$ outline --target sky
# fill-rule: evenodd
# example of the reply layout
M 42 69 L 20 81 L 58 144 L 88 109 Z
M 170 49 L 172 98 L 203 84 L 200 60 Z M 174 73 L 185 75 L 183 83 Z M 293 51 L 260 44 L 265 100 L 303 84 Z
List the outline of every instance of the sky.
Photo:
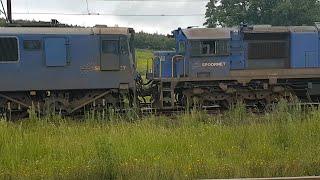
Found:
M 102 24 L 110 26 L 117 26 L 132 27 L 137 31 L 142 31 L 152 33 L 170 34 L 171 31 L 180 27 L 185 28 L 189 26 L 195 26 L 202 27 L 205 20 L 204 13 L 205 15 L 206 5 L 209 0 L 12 0 L 13 19 L 22 19 L 48 21 L 55 19 L 62 23 L 85 26 L 89 27 L 98 24 Z M 193 15 L 191 16 L 121 16 L 123 15 Z M 87 14 L 89 10 L 90 15 L 79 15 L 82 14 Z M 86 1 L 88 1 L 88 7 L 86 2 Z M 32 14 L 34 13 L 41 13 L 39 14 Z M 41 14 L 43 13 L 50 13 L 48 14 Z M 112 16 L 115 14 L 119 16 Z

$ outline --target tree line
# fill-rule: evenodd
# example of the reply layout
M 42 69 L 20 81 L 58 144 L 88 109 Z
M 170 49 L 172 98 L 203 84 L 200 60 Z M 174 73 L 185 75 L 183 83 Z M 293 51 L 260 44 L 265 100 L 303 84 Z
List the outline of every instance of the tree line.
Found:
M 143 32 L 137 32 L 135 38 L 135 47 L 139 49 L 143 49 L 160 50 L 174 50 L 175 46 L 175 40 L 172 38 L 168 38 L 167 36 L 155 33 L 156 34 L 152 34 Z
M 240 23 L 244 23 L 253 25 L 258 24 L 265 24 L 279 26 L 293 26 L 310 25 L 314 25 L 314 22 L 320 22 L 320 0 L 209 0 L 211 1 L 207 4 L 206 19 L 205 25 L 209 27 L 215 27 L 219 26 L 226 27 L 236 26 L 240 24 Z

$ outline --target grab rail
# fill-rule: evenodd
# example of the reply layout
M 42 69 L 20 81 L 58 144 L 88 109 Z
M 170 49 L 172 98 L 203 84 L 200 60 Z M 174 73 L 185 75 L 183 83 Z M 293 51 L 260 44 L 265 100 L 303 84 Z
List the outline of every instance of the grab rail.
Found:
M 181 55 L 175 55 L 177 56 L 173 56 L 172 59 L 172 78 L 174 78 L 174 61 L 178 61 L 176 59 L 180 60 L 177 58 L 182 58 L 183 60 L 183 74 L 185 78 L 186 72 L 186 64 L 185 57 Z

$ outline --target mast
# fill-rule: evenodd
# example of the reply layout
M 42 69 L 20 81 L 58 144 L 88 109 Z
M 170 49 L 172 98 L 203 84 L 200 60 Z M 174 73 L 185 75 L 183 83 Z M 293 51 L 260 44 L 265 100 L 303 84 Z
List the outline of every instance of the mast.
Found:
M 11 0 L 7 0 L 7 19 L 8 23 L 12 24 L 12 11 Z

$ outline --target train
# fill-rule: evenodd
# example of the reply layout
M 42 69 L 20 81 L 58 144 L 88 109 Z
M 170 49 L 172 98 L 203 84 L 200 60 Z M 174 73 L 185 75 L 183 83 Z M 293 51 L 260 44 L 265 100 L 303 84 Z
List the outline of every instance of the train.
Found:
M 266 25 L 250 26 L 243 24 L 235 28 L 190 28 L 173 30 L 172 35 L 176 43 L 176 51 L 163 51 L 155 52 L 152 69 L 146 76 L 151 82 L 148 92 L 152 92 L 152 106 L 162 110 L 179 109 L 186 107 L 200 107 L 207 109 L 220 107 L 226 109 L 240 103 L 257 110 L 266 110 L 283 99 L 291 103 L 318 104 L 320 100 L 320 22 L 312 26 L 294 26 L 286 27 Z
M 93 108 L 100 109 L 110 106 L 118 108 L 123 108 L 125 99 L 129 100 L 132 105 L 134 102 L 136 82 L 134 78 L 136 73 L 135 63 L 135 50 L 133 44 L 135 31 L 131 28 L 97 26 L 92 28 L 66 27 L 4 27 L 0 28 L 0 70 L 1 74 L 0 79 L 1 84 L 0 93 L 0 107 L 2 114 L 7 114 L 21 116 L 25 116 L 31 107 L 41 114 L 47 114 L 51 112 L 68 115 L 77 114 Z
M 134 40 L 135 32 L 133 28 L 98 26 L 89 28 L 75 27 L 0 27 L 0 110 L 2 114 L 15 114 L 19 116 L 27 116 L 29 108 L 34 108 L 40 114 L 47 114 L 51 112 L 67 115 L 81 114 L 92 109 L 96 110 L 110 108 L 122 110 L 127 108 L 144 109 L 153 109 L 159 111 L 182 110 L 192 106 L 206 109 L 215 108 L 229 108 L 236 103 L 241 102 L 248 106 L 263 109 L 283 99 L 291 100 L 297 99 L 302 103 L 316 104 L 320 102 L 320 22 L 312 26 L 289 26 L 285 27 L 265 25 L 248 26 L 243 24 L 238 27 L 230 28 L 179 28 L 173 31 L 171 38 L 175 38 L 176 46 L 175 51 L 155 51 L 152 63 L 152 67 L 146 74 L 146 84 L 137 70 L 136 64 Z

